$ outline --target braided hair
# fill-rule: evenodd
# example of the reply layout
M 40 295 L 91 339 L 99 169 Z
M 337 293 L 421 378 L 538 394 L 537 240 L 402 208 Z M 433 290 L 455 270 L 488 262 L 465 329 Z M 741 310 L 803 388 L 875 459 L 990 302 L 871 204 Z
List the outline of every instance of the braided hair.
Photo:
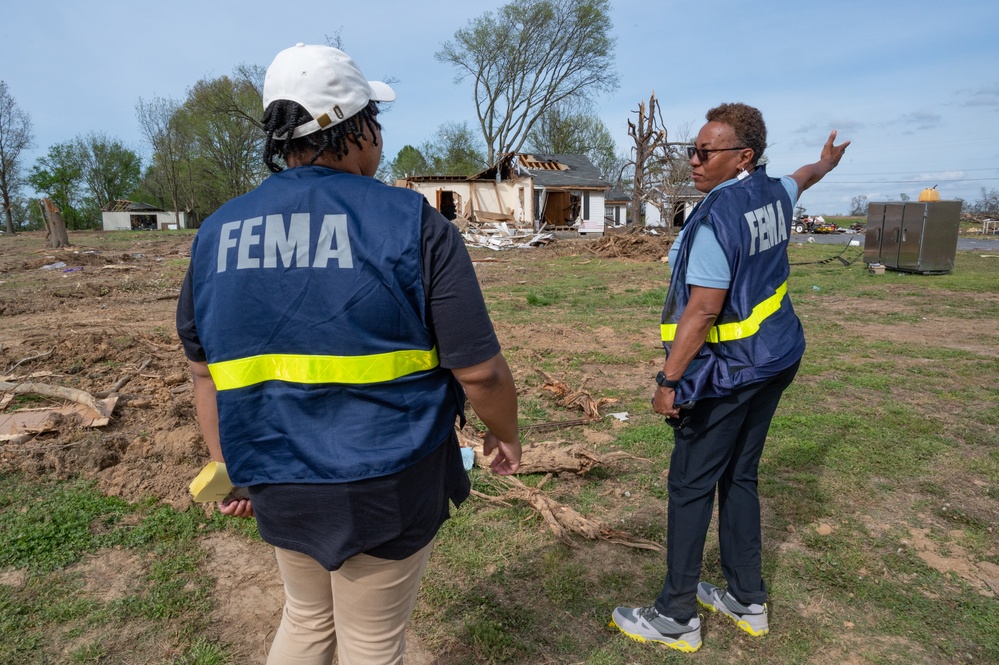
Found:
M 288 100 L 276 100 L 267 107 L 262 118 L 262 125 L 267 137 L 264 149 L 264 162 L 271 172 L 277 173 L 285 168 L 275 161 L 278 157 L 286 163 L 288 155 L 297 155 L 303 163 L 313 164 L 324 153 L 329 151 L 338 161 L 348 155 L 350 142 L 361 149 L 361 139 L 369 139 L 377 146 L 377 130 L 382 129 L 376 118 L 379 109 L 373 100 L 361 111 L 340 123 L 300 137 L 288 139 L 276 139 L 275 136 L 291 136 L 295 128 L 314 119 L 299 103 Z

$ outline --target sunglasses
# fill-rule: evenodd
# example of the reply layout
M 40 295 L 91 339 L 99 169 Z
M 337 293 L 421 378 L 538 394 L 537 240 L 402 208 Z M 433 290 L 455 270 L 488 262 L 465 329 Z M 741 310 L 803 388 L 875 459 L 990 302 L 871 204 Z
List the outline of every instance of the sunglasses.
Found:
M 747 149 L 744 147 L 736 147 L 717 149 L 706 149 L 690 146 L 685 149 L 690 160 L 696 155 L 700 162 L 706 162 L 709 158 L 711 153 L 726 151 L 734 151 Z

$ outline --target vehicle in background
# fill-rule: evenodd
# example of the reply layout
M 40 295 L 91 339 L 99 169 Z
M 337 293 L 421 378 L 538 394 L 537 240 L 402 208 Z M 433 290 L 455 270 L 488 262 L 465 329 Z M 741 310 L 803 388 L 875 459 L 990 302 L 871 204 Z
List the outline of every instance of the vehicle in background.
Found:
M 793 229 L 796 233 L 814 233 L 818 234 L 835 233 L 839 232 L 839 227 L 830 222 L 826 222 L 824 218 L 820 215 L 812 217 L 803 215 L 794 222 Z

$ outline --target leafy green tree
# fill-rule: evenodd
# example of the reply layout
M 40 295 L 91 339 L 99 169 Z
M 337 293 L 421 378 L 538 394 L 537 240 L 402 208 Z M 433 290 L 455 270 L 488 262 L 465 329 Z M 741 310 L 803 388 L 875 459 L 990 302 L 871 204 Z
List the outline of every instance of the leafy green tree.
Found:
M 74 139 L 73 147 L 74 155 L 85 190 L 83 199 L 85 218 L 94 223 L 99 222 L 101 209 L 110 202 L 119 199 L 130 199 L 138 186 L 141 178 L 141 158 L 119 140 L 111 138 L 102 133 L 91 133 Z
M 77 158 L 74 143 L 71 141 L 52 145 L 45 156 L 38 159 L 28 175 L 27 181 L 37 192 L 49 198 L 61 212 L 63 221 L 68 229 L 83 229 L 83 178 L 80 164 Z
M 262 114 L 262 97 L 259 86 L 250 77 L 251 70 L 244 70 L 244 74 L 199 80 L 191 89 L 176 119 L 192 139 L 193 155 L 189 182 L 195 187 L 197 204 L 206 213 L 214 210 L 230 199 L 245 193 L 262 182 L 267 174 L 262 158 L 264 138 L 259 118 Z M 259 78 L 263 78 L 262 69 Z
M 407 144 L 398 152 L 396 157 L 389 165 L 389 179 L 392 181 L 402 179 L 408 176 L 430 174 L 431 170 L 427 159 L 419 149 Z
M 609 0 L 514 0 L 493 13 L 489 12 L 469 21 L 466 27 L 455 32 L 453 40 L 445 42 L 436 56 L 439 61 L 452 64 L 456 71 L 456 83 L 471 78 L 479 124 L 486 147 L 486 161 L 492 165 L 499 154 L 520 151 L 535 125 L 550 107 L 568 99 L 587 100 L 596 94 L 617 88 L 618 80 L 614 68 L 614 40 L 610 36 Z
M 481 142 L 475 133 L 469 127 L 467 122 L 446 122 L 439 127 L 433 139 L 423 144 L 420 150 L 427 160 L 429 169 L 435 175 L 473 175 L 481 171 L 488 165 L 484 157 Z
M 0 203 L 3 207 L 6 231 L 11 234 L 15 232 L 14 223 L 15 202 L 24 183 L 21 155 L 24 150 L 30 149 L 33 145 L 32 123 L 29 115 L 20 108 L 10 93 L 6 82 L 0 80 Z
M 90 133 L 70 141 L 51 146 L 47 155 L 37 161 L 28 178 L 34 189 L 50 198 L 60 211 L 68 229 L 99 228 L 101 208 L 110 201 L 130 197 L 140 183 L 141 163 L 139 156 L 120 141 L 99 133 Z
M 531 151 L 552 154 L 585 154 L 606 179 L 613 182 L 619 165 L 615 142 L 612 136 L 600 118 L 579 105 L 569 102 L 565 102 L 550 107 L 539 119 L 529 134 L 526 146 Z
M 14 201 L 12 205 L 12 212 L 15 225 L 18 230 L 38 230 L 44 228 L 44 224 L 41 217 L 41 214 L 36 202 L 32 199 L 25 196 L 19 196 Z
M 262 103 L 262 84 L 265 71 L 262 67 L 241 65 L 229 76 L 202 79 L 192 86 L 182 103 L 164 99 L 140 100 L 136 110 L 144 136 L 153 149 L 152 163 L 144 175 L 141 187 L 161 204 L 198 215 L 208 215 L 229 199 L 243 194 L 259 184 L 268 174 L 262 160 L 264 135 L 261 129 Z

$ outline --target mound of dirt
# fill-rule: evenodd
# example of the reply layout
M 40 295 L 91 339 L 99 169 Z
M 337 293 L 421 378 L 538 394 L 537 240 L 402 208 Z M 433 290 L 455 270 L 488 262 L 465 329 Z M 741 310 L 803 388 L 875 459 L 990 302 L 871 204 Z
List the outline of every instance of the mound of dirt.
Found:
M 0 381 L 17 384 L 28 382 L 68 388 L 103 397 L 113 390 L 118 398 L 107 426 L 87 428 L 67 419 L 49 422 L 50 428 L 25 441 L 0 444 L 0 469 L 18 470 L 32 476 L 70 477 L 77 474 L 97 480 L 102 491 L 131 501 L 153 496 L 181 509 L 192 505 L 186 488 L 205 460 L 204 446 L 197 428 L 187 362 L 172 326 L 176 299 L 187 262 L 180 259 L 189 253 L 191 236 L 138 234 L 126 247 L 101 233 L 72 235 L 73 247 L 55 251 L 46 249 L 42 234 L 22 233 L 0 242 L 0 324 L 5 332 L 0 343 Z M 28 394 L 14 396 L 5 411 L 28 408 L 48 410 L 64 404 L 56 398 Z

